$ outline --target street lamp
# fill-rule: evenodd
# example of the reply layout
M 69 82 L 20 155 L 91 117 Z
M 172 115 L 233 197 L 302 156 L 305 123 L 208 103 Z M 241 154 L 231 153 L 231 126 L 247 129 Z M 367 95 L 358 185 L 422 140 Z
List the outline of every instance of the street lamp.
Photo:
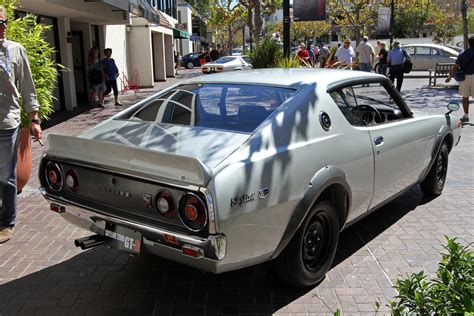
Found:
M 290 55 L 290 25 L 291 21 L 290 10 L 290 5 L 289 0 L 283 0 L 283 34 L 284 54 L 287 59 Z
M 393 43 L 394 37 L 394 24 L 395 26 L 394 19 L 394 11 L 395 7 L 394 0 L 391 0 L 391 4 L 390 19 L 390 48 L 391 48 Z

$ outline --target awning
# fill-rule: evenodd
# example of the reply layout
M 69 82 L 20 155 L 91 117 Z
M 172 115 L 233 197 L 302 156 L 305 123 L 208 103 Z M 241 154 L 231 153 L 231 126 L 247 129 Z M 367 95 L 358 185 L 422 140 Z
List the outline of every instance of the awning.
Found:
M 145 0 L 130 0 L 130 12 L 135 15 L 142 17 L 148 20 L 149 22 L 158 24 L 160 23 L 160 19 L 158 11 L 154 8 Z
M 188 39 L 189 37 L 189 36 L 188 32 L 184 31 L 174 28 L 173 31 L 173 37 L 176 39 Z

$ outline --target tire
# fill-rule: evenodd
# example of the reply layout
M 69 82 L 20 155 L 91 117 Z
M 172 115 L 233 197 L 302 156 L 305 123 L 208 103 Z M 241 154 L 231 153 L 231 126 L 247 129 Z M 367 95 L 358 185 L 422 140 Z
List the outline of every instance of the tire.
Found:
M 329 201 L 320 201 L 310 211 L 293 238 L 280 255 L 275 261 L 276 272 L 281 280 L 291 286 L 302 288 L 308 287 L 316 284 L 324 278 L 326 273 L 330 268 L 336 252 L 339 235 L 339 220 L 334 206 Z
M 381 63 L 377 63 L 374 67 L 373 72 L 378 74 L 378 68 L 380 64 Z
M 190 61 L 190 62 L 187 63 L 186 66 L 187 69 L 193 69 L 194 67 L 194 63 Z
M 447 144 L 444 142 L 428 174 L 424 180 L 420 183 L 420 187 L 424 195 L 433 197 L 441 194 L 443 190 L 445 183 L 447 174 L 448 164 L 448 160 L 449 152 Z

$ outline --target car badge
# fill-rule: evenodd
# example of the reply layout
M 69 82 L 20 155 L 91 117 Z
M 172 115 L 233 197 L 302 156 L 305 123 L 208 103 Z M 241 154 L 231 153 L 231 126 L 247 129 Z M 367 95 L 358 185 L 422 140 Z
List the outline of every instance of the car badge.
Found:
M 152 199 L 152 195 L 148 194 L 143 194 L 144 207 L 147 208 L 152 208 L 153 206 Z
M 233 207 L 237 205 L 240 206 L 244 203 L 250 202 L 255 200 L 255 193 L 252 193 L 248 194 L 244 194 L 237 196 L 231 198 L 230 204 L 232 204 L 229 206 Z
M 263 188 L 265 189 L 262 189 L 258 191 L 258 195 L 260 199 L 264 199 L 268 197 L 269 195 L 269 189 L 267 188 Z

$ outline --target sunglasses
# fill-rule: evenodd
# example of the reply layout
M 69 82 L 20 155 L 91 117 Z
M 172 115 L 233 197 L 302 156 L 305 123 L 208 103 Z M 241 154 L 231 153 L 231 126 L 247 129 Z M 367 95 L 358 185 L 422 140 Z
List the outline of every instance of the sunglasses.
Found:
M 0 25 L 5 25 L 9 22 L 7 20 L 0 19 Z

